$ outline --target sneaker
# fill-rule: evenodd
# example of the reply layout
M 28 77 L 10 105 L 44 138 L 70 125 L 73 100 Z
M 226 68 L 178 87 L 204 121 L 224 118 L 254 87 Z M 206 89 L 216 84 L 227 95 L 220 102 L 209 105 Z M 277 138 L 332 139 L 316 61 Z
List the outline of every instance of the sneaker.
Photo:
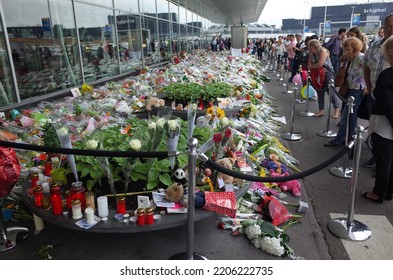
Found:
M 362 166 L 368 168 L 372 168 L 376 166 L 376 164 L 374 158 L 372 158 L 370 159 L 364 163 L 362 163 Z

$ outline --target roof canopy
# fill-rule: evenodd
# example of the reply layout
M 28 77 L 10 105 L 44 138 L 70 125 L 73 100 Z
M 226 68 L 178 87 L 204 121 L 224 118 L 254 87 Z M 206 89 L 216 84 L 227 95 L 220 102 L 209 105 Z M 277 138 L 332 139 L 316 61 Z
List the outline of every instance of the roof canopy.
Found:
M 207 18 L 213 22 L 213 23 L 217 23 L 231 25 L 238 25 L 250 23 L 257 22 L 268 0 L 199 0 L 195 1 L 185 0 L 179 0 L 179 4 L 183 6 L 187 6 L 187 8 Z

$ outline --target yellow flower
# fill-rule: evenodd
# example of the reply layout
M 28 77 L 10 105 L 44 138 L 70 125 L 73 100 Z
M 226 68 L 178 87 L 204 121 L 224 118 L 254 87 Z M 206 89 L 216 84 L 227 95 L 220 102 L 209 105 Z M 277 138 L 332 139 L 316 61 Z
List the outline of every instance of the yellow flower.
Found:
M 217 110 L 217 118 L 220 120 L 225 117 L 225 111 L 220 108 L 215 109 Z
M 82 92 L 82 93 L 91 92 L 93 91 L 93 88 L 85 83 L 84 83 L 81 88 Z
M 215 114 L 213 107 L 209 107 L 206 112 L 206 113 L 212 115 L 210 116 L 214 116 L 214 112 Z

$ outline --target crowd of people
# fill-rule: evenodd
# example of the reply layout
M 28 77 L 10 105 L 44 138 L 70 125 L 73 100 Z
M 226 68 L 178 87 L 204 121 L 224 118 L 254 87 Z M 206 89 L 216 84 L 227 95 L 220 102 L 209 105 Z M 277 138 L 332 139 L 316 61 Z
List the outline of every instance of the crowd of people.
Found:
M 323 37 L 315 35 L 303 39 L 301 34 L 293 34 L 267 39 L 249 39 L 248 47 L 259 60 L 270 60 L 274 70 L 278 71 L 282 69 L 291 73 L 288 82 L 303 71 L 309 71 L 311 85 L 317 93 L 319 111 L 313 116 L 320 117 L 324 115 L 325 95 L 329 93 L 329 84 L 332 79 L 335 83 L 335 93 L 328 97 L 334 106 L 334 112 L 330 117 L 334 119 L 339 119 L 337 136 L 323 145 L 327 147 L 342 146 L 353 139 L 358 120 L 358 113 L 361 106 L 367 110 L 361 118 L 369 119 L 368 132 L 372 141 L 372 158 L 361 164 L 365 167 L 375 168 L 375 184 L 371 191 L 361 194 L 364 198 L 377 203 L 393 199 L 393 12 L 385 18 L 383 26 L 379 28 L 377 37 L 370 41 L 359 27 L 351 27 L 348 31 L 344 28 L 339 29 L 337 34 L 333 36 L 326 42 Z M 222 39 L 215 39 L 210 48 L 214 51 L 228 49 Z M 353 96 L 353 107 L 350 114 L 348 114 L 349 108 L 346 101 Z M 218 47 L 223 43 L 224 48 Z

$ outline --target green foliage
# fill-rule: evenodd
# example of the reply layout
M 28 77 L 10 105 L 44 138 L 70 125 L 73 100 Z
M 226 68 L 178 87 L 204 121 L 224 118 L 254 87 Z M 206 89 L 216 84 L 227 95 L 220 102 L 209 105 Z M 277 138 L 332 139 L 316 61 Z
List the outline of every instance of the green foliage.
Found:
M 234 90 L 232 86 L 226 83 L 219 82 L 217 83 L 210 83 L 203 86 L 197 83 L 174 83 L 165 87 L 164 92 L 168 99 L 175 100 L 181 100 L 185 101 L 196 102 L 200 97 L 206 101 L 215 101 L 217 98 L 233 96 L 234 94 Z
M 43 128 L 43 132 L 44 134 L 43 138 L 44 142 L 44 146 L 53 147 L 60 147 L 61 145 L 58 136 L 54 127 L 52 123 L 48 122 L 46 122 Z

